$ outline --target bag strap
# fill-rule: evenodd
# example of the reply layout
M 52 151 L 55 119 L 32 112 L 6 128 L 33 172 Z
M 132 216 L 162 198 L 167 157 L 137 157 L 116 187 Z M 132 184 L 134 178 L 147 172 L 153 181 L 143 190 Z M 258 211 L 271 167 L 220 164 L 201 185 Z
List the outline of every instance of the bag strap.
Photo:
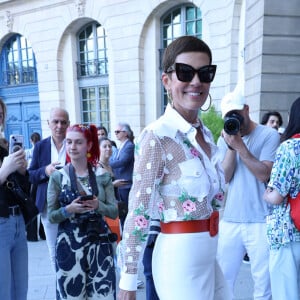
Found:
M 76 177 L 75 169 L 73 165 L 71 163 L 64 167 L 64 168 L 67 174 L 69 175 L 71 184 L 71 190 L 74 192 L 78 192 L 81 194 L 86 194 L 84 189 L 81 184 Z M 95 174 L 92 168 L 91 164 L 88 164 L 89 181 L 90 187 L 91 185 L 93 195 L 98 196 L 99 191 L 98 188 Z

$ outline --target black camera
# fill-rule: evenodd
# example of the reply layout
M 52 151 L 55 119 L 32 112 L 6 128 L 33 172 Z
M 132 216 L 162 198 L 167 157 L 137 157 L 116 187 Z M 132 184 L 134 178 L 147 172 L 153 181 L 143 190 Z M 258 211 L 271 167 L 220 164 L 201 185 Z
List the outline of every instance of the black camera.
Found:
M 79 224 L 80 228 L 80 230 L 86 232 L 88 240 L 92 243 L 111 243 L 116 242 L 118 238 L 116 234 L 115 233 L 111 233 L 107 224 L 103 219 L 102 216 L 93 212 L 86 212 L 88 213 L 81 214 L 77 214 L 77 220 Z
M 98 240 L 99 240 L 99 235 L 104 233 L 106 232 L 104 227 L 103 227 L 101 215 L 96 214 L 93 212 L 85 212 L 87 213 L 79 214 L 75 214 L 75 216 L 80 227 L 80 231 L 85 231 L 89 240 L 89 241 L 94 242 Z
M 88 217 L 86 231 L 88 239 L 90 242 L 94 242 L 99 241 L 100 235 L 105 233 L 107 231 L 103 229 L 103 224 L 101 224 L 101 220 L 99 220 L 100 217 L 95 214 L 90 214 L 89 219 Z
M 243 116 L 240 115 L 234 112 L 230 113 L 228 113 L 224 119 L 224 129 L 227 134 L 232 135 L 236 135 L 240 130 L 240 128 L 244 120 Z

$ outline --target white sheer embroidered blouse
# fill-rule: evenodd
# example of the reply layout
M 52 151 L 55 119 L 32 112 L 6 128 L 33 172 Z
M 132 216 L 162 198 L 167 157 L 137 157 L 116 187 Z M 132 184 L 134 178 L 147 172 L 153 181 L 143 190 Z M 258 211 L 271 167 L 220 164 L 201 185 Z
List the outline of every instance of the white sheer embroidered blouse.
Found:
M 196 141 L 196 129 L 191 124 L 184 120 L 178 112 L 168 105 L 163 116 L 143 130 L 136 143 L 135 156 L 135 163 L 133 175 L 133 184 L 129 198 L 129 210 L 123 233 L 123 238 L 118 249 L 118 259 L 121 270 L 120 288 L 127 290 L 136 290 L 137 270 L 138 264 L 144 249 L 149 228 L 150 218 L 157 218 L 164 222 L 207 219 L 213 210 L 219 209 L 223 205 L 224 176 L 218 156 L 218 151 L 210 131 L 202 123 L 201 125 L 205 139 L 210 144 L 211 152 L 210 160 Z

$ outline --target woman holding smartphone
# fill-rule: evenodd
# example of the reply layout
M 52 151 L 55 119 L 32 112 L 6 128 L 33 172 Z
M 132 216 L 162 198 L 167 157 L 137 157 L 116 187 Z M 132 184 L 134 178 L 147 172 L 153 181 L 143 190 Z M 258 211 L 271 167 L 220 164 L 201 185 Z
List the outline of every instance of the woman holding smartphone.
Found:
M 18 181 L 20 185 L 29 186 L 28 176 L 26 176 L 26 167 L 25 152 L 22 148 L 8 155 L 8 150 L 3 143 L 0 147 L 0 258 L 0 299 L 13 300 L 26 300 L 28 287 L 28 252 L 25 225 L 21 210 L 17 200 L 12 191 L 8 189 L 7 181 L 10 174 L 15 173 L 15 177 Z M 0 125 L 4 127 L 6 115 L 6 106 L 2 99 L 0 99 Z
M 47 194 L 48 208 L 48 217 L 51 223 L 59 223 L 56 250 L 57 293 L 60 299 L 105 299 L 114 300 L 116 296 L 116 283 L 112 244 L 114 237 L 108 230 L 107 226 L 103 219 L 106 216 L 113 219 L 117 217 L 118 211 L 115 201 L 113 186 L 110 175 L 97 166 L 99 158 L 99 151 L 97 129 L 94 125 L 86 126 L 78 124 L 68 127 L 66 137 L 66 147 L 68 164 L 60 170 L 54 172 L 50 177 Z

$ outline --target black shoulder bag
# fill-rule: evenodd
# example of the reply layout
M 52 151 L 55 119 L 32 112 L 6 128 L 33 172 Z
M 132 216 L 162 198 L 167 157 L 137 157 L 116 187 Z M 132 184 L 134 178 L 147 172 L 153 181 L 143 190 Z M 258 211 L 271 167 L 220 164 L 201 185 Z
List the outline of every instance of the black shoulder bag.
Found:
M 6 185 L 7 189 L 11 191 L 15 196 L 18 203 L 21 209 L 24 219 L 26 227 L 39 213 L 38 209 L 35 204 L 34 200 L 31 198 L 30 193 L 30 184 L 28 184 L 28 188 L 27 188 L 25 183 L 21 185 L 20 180 L 21 182 L 20 176 L 14 172 L 7 177 Z

